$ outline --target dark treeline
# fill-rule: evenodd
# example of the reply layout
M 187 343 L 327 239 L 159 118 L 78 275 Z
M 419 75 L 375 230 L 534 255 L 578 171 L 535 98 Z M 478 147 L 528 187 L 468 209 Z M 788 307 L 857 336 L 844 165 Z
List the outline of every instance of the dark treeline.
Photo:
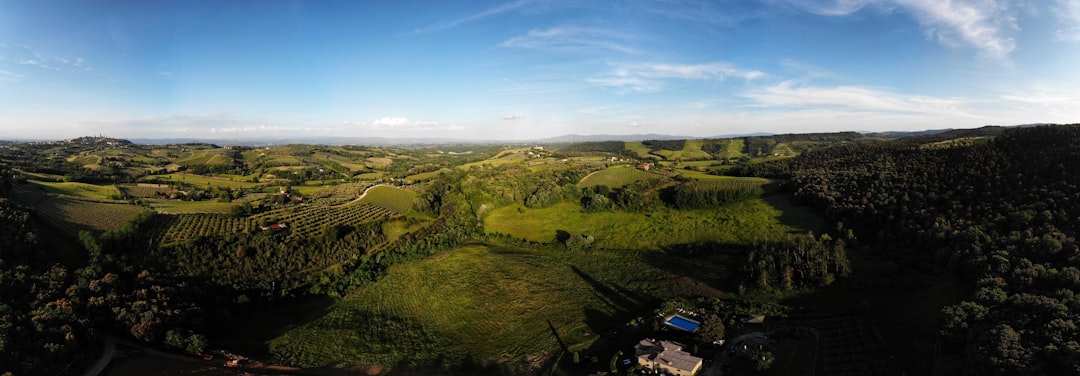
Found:
M 852 270 L 846 253 L 845 244 L 842 240 L 834 240 L 827 235 L 816 237 L 811 234 L 798 236 L 791 235 L 779 241 L 761 243 L 754 246 L 746 254 L 745 260 L 742 265 L 742 277 L 740 286 L 767 290 L 776 289 L 787 291 L 805 287 L 819 287 L 829 285 L 838 278 L 846 277 Z
M 1076 239 L 1080 221 L 1080 125 L 1009 129 L 990 141 L 943 148 L 913 141 L 845 145 L 812 152 L 794 159 L 738 168 L 735 173 L 789 178 L 797 201 L 820 207 L 829 218 L 854 230 L 862 240 L 891 249 L 893 258 L 911 267 L 948 264 L 967 280 L 973 293 L 961 303 L 942 310 L 942 330 L 945 353 L 962 362 L 958 372 L 982 375 L 1059 375 L 1080 373 L 1080 263 L 1080 251 Z
M 59 374 L 78 362 L 85 362 L 94 357 L 104 335 L 111 334 L 196 352 L 202 351 L 207 342 L 205 335 L 201 333 L 206 323 L 204 311 L 197 302 L 205 294 L 199 287 L 182 280 L 143 269 L 133 269 L 110 251 L 93 248 L 86 266 L 76 269 L 58 265 L 49 266 L 26 212 L 0 202 L 0 213 L 5 225 L 0 227 L 0 325 L 0 371 L 15 374 Z M 139 225 L 133 224 L 119 230 L 105 233 L 101 239 L 109 247 L 124 247 Z
M 603 152 L 617 154 L 624 154 L 626 147 L 625 148 L 626 143 L 622 141 L 599 141 L 595 142 L 585 142 L 573 143 L 562 148 L 561 151 L 569 153 L 576 152 Z
M 685 146 L 686 140 L 646 140 L 641 143 L 651 149 L 671 150 L 674 151 L 682 150 Z
M 665 189 L 661 194 L 667 203 L 678 209 L 697 209 L 718 208 L 726 205 L 762 195 L 763 191 L 760 185 L 734 185 L 703 184 L 696 181 L 688 181 Z

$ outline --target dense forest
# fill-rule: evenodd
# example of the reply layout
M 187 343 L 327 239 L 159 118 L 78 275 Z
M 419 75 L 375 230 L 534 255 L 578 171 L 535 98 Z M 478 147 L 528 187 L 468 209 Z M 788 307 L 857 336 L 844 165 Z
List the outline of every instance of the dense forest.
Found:
M 942 310 L 941 327 L 945 352 L 963 360 L 962 372 L 974 375 L 1041 374 L 1050 375 L 1080 373 L 1080 330 L 1080 248 L 1076 242 L 1080 216 L 1080 132 L 1080 125 L 1010 129 L 991 139 L 982 139 L 956 146 L 910 141 L 851 144 L 810 152 L 793 159 L 738 167 L 730 173 L 787 178 L 796 200 L 819 208 L 841 227 L 853 229 L 861 239 L 889 249 L 891 257 L 909 268 L 929 270 L 930 264 L 947 264 L 968 281 L 971 293 L 966 300 Z

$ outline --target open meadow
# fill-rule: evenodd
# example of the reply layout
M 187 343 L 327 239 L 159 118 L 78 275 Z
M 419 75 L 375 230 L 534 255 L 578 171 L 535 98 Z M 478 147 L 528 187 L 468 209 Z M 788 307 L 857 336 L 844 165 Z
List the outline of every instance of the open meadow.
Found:
M 75 182 L 45 182 L 32 180 L 30 182 L 44 190 L 47 193 L 81 197 L 85 198 L 106 200 L 113 199 L 117 199 L 123 196 L 121 192 L 116 186 L 111 184 L 105 185 L 98 185 Z
M 607 168 L 603 170 L 592 173 L 583 178 L 577 185 L 582 188 L 587 188 L 601 185 L 605 185 L 611 188 L 616 188 L 625 186 L 633 183 L 639 181 L 658 177 L 654 175 L 631 166 L 620 165 Z
M 501 233 L 537 242 L 554 242 L 557 231 L 562 230 L 574 234 L 587 234 L 596 237 L 596 247 L 623 249 L 656 249 L 670 245 L 699 242 L 713 242 L 729 244 L 747 244 L 760 239 L 778 239 L 790 232 L 805 232 L 805 228 L 790 226 L 779 222 L 782 212 L 761 199 L 755 198 L 712 210 L 676 210 L 665 208 L 645 213 L 614 211 L 585 213 L 577 203 L 560 203 L 547 208 L 534 209 L 521 206 L 509 206 L 490 211 L 484 219 L 485 230 L 489 233 Z
M 468 358 L 482 363 L 497 360 L 515 369 L 539 367 L 548 356 L 558 351 L 559 345 L 552 333 L 552 326 L 564 339 L 607 330 L 639 315 L 670 293 L 658 287 L 677 277 L 649 265 L 643 253 L 635 251 L 601 251 L 586 253 L 526 250 L 498 246 L 473 244 L 456 248 L 417 262 L 392 266 L 384 279 L 347 296 L 322 317 L 291 330 L 270 342 L 270 349 L 277 358 L 305 366 L 349 365 L 359 363 L 393 366 L 400 364 L 422 364 L 441 361 L 450 365 L 458 364 Z

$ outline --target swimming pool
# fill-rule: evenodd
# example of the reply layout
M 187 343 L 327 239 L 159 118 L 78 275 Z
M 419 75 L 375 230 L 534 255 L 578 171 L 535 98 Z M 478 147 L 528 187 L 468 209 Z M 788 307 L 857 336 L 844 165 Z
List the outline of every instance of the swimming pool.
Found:
M 666 324 L 667 324 L 678 329 L 693 333 L 699 328 L 700 324 L 696 321 L 683 317 L 679 315 L 673 315 L 666 320 Z

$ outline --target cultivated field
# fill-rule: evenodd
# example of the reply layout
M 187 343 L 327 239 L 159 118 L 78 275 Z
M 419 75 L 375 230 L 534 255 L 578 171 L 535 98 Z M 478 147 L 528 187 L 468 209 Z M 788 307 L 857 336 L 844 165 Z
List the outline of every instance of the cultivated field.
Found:
M 118 228 L 137 214 L 146 211 L 145 207 L 127 204 L 115 204 L 92 202 L 53 197 L 45 197 L 37 204 L 38 215 L 68 235 L 77 237 L 80 230 L 87 230 L 100 233 Z
M 115 199 L 122 197 L 121 191 L 114 185 L 97 185 L 75 182 L 46 182 L 31 180 L 30 182 L 41 188 L 48 193 L 81 197 L 93 199 L 100 199 L 104 200 Z
M 614 188 L 622 187 L 638 181 L 657 177 L 647 172 L 643 171 L 631 166 L 615 166 L 587 175 L 578 183 L 578 187 L 585 188 L 602 185 Z
M 682 150 L 658 150 L 652 151 L 652 154 L 658 155 L 663 157 L 667 160 L 674 160 L 678 159 L 683 160 L 699 160 L 712 158 L 712 156 L 702 150 L 703 140 L 686 140 Z
M 450 250 L 428 259 L 392 266 L 385 278 L 348 296 L 322 317 L 291 330 L 270 342 L 270 350 L 282 360 L 306 366 L 349 365 L 359 362 L 386 366 L 442 360 L 450 364 L 462 362 L 467 357 L 480 361 L 497 359 L 515 369 L 538 367 L 559 349 L 548 322 L 566 338 L 585 327 L 597 334 L 641 313 L 667 292 L 656 287 L 676 277 L 649 266 L 642 253 L 610 251 L 572 254 L 561 252 L 519 250 L 480 245 L 470 245 Z
M 373 205 L 378 206 L 402 215 L 407 213 L 411 210 L 413 201 L 418 195 L 414 192 L 409 190 L 387 186 L 377 186 L 368 190 L 363 198 L 360 202 Z
M 596 237 L 596 247 L 623 249 L 658 249 L 665 246 L 706 241 L 730 244 L 747 244 L 762 239 L 779 239 L 789 232 L 806 230 L 780 223 L 781 212 L 761 199 L 755 198 L 716 209 L 706 210 L 676 210 L 663 208 L 647 213 L 637 213 L 617 211 L 611 212 L 584 213 L 577 203 L 562 203 L 546 208 L 534 209 L 521 206 L 508 206 L 491 211 L 484 219 L 485 231 L 489 233 L 501 233 L 539 242 L 555 242 L 556 231 L 561 230 L 576 234 L 589 234 Z

